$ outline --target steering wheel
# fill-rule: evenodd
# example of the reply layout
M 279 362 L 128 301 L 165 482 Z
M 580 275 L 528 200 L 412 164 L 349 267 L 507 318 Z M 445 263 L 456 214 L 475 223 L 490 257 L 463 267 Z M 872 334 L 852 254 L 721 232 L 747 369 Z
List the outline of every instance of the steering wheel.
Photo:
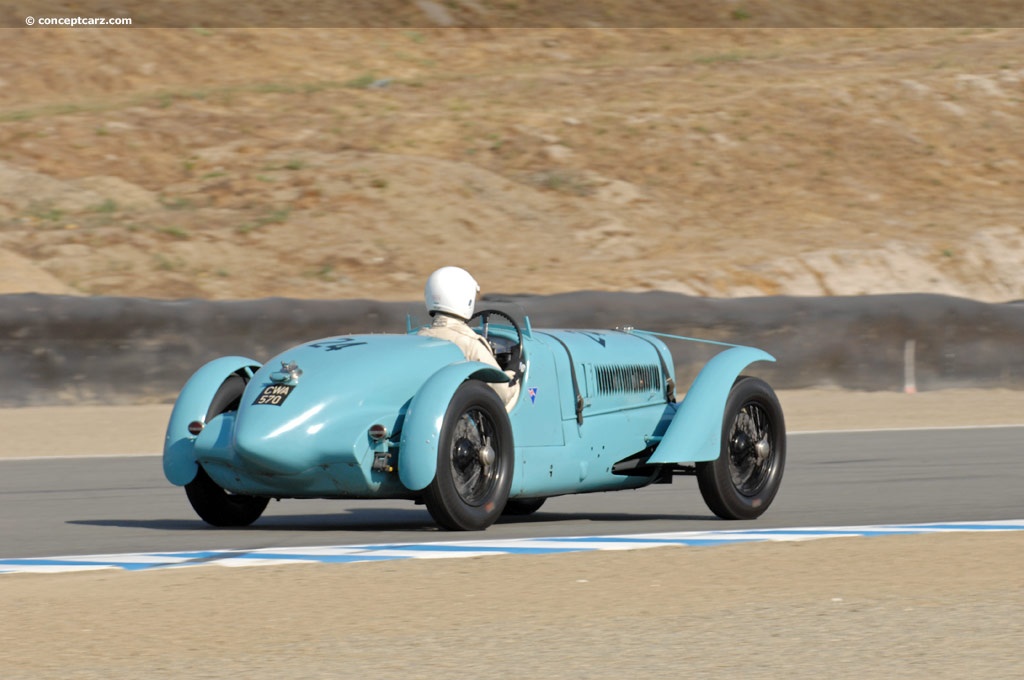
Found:
M 479 310 L 469 318 L 470 323 L 479 317 L 483 325 L 482 337 L 491 345 L 488 330 L 490 316 L 496 316 L 509 322 L 517 334 L 516 343 L 510 350 L 511 360 L 505 370 L 512 370 L 514 374 L 509 384 L 514 385 L 520 381 L 524 373 L 525 367 L 521 360 L 522 355 L 523 337 L 522 331 L 518 323 L 507 313 L 494 309 Z

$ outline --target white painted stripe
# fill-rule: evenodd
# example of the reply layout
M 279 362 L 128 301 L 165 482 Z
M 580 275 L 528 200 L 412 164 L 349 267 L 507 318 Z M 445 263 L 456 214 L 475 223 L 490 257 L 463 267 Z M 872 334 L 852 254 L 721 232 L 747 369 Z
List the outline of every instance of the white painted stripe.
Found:
M 147 458 L 162 458 L 163 453 L 134 453 L 132 454 L 96 454 L 74 455 L 41 455 L 19 456 L 6 456 L 0 457 L 0 463 L 4 462 L 44 460 L 50 461 L 57 460 L 81 460 L 104 459 Z
M 112 568 L 117 568 L 112 565 L 106 564 L 100 564 L 89 566 L 63 565 L 47 565 L 33 566 L 29 565 L 15 569 L 11 569 L 0 563 L 0 574 L 7 573 L 35 573 L 40 574 L 63 573 L 106 570 Z
M 1024 428 L 1024 424 L 1020 423 L 1007 424 L 969 425 L 934 426 L 875 428 L 849 429 L 801 430 L 787 432 L 787 436 L 802 435 L 882 433 L 936 431 L 965 430 L 1008 429 Z
M 712 531 L 693 531 L 605 536 L 589 536 L 459 541 L 412 544 L 381 544 L 271 548 L 247 550 L 204 550 L 164 553 L 142 553 L 32 558 L 0 559 L 0 573 L 59 573 L 112 568 L 130 570 L 195 567 L 212 565 L 233 567 L 352 562 L 404 559 L 443 559 L 501 554 L 546 554 L 605 550 L 619 551 L 671 546 L 721 545 L 754 542 L 803 541 L 831 538 L 961 532 L 1024 531 L 1024 519 L 993 521 L 794 528 Z

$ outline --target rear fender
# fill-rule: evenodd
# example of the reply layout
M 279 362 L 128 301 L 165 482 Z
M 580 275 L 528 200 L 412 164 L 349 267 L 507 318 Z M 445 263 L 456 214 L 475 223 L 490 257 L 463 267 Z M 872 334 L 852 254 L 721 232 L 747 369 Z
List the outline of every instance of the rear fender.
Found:
M 476 379 L 491 383 L 509 381 L 508 376 L 503 372 L 485 363 L 473 361 L 463 361 L 446 366 L 429 377 L 413 397 L 403 422 L 398 459 L 398 469 L 400 481 L 409 490 L 417 491 L 425 488 L 433 481 L 436 471 L 438 456 L 438 441 L 444 417 L 454 393 L 463 382 L 469 379 Z
M 682 463 L 714 460 L 719 456 L 721 447 L 720 442 L 726 403 L 733 384 L 746 367 L 758 361 L 775 361 L 774 356 L 753 347 L 736 346 L 718 354 L 708 362 L 695 379 L 652 456 L 647 462 L 651 464 Z
M 206 422 L 207 412 L 216 393 L 226 379 L 235 373 L 243 373 L 248 379 L 260 366 L 259 362 L 241 356 L 230 356 L 216 359 L 204 365 L 193 374 L 181 390 L 171 414 L 165 438 L 163 465 L 165 477 L 173 484 L 181 486 L 189 483 L 194 479 L 197 469 L 194 447 L 195 437 L 188 432 L 188 424 L 194 421 Z

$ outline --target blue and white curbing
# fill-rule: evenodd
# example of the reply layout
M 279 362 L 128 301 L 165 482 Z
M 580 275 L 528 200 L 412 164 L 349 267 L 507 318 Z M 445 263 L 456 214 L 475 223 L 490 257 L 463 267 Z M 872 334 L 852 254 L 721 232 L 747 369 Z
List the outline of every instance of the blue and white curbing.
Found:
M 313 563 L 345 563 L 410 559 L 434 559 L 496 555 L 531 555 L 613 550 L 628 550 L 672 546 L 704 546 L 742 543 L 802 541 L 831 538 L 962 532 L 991 532 L 1024 531 L 1024 520 L 1001 520 L 997 521 L 864 526 L 712 531 L 694 531 L 627 535 L 504 539 L 398 544 L 379 544 L 238 550 L 220 550 L 0 559 L 0 573 L 55 573 L 107 569 L 118 569 L 131 571 L 215 565 L 229 567 Z

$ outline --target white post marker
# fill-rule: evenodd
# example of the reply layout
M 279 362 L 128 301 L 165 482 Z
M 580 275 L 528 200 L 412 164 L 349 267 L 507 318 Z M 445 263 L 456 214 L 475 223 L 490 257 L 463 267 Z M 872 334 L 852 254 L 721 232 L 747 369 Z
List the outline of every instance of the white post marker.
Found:
M 915 358 L 916 340 L 906 340 L 904 350 L 904 392 L 907 394 L 914 394 L 917 392 L 915 370 Z

